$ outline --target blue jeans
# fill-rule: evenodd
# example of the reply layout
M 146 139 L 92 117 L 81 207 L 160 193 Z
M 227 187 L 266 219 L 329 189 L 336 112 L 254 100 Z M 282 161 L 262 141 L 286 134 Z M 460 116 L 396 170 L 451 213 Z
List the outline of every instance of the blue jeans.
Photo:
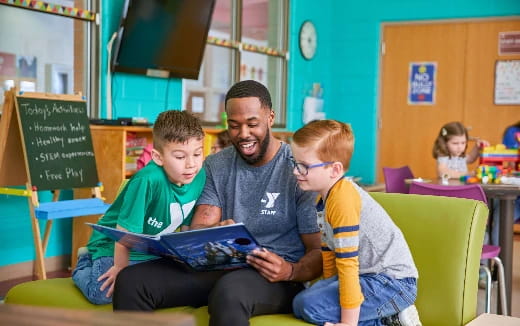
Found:
M 72 274 L 72 279 L 77 287 L 80 289 L 83 294 L 91 303 L 100 305 L 112 303 L 112 297 L 106 297 L 107 292 L 110 287 L 105 288 L 102 292 L 100 289 L 105 280 L 99 281 L 97 279 L 112 267 L 114 263 L 113 257 L 103 257 L 93 260 L 91 254 L 89 253 L 78 256 L 78 260 L 77 265 Z M 143 261 L 129 261 L 130 265 L 142 262 Z
M 361 306 L 358 325 L 368 326 L 369 325 L 382 325 L 381 318 L 396 314 L 415 303 L 417 293 L 416 278 L 395 279 L 384 274 L 363 274 L 359 276 L 360 280 L 361 289 L 364 296 L 364 301 Z M 293 301 L 293 311 L 296 317 L 313 324 L 322 325 L 326 322 L 339 323 L 341 318 L 341 308 L 339 302 L 339 283 L 337 275 L 319 281 L 309 288 L 304 290 L 297 295 Z

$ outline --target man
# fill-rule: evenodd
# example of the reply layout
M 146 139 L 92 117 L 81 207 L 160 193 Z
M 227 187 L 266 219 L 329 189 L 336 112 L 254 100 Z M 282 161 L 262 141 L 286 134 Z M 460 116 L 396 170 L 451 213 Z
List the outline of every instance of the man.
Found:
M 165 258 L 132 266 L 121 271 L 117 278 L 113 301 L 115 310 L 146 310 L 187 305 L 196 307 L 207 305 L 210 315 L 210 325 L 249 325 L 249 318 L 256 315 L 292 312 L 292 298 L 303 289 L 302 282 L 314 279 L 321 274 L 321 259 L 319 230 L 316 224 L 316 214 L 314 206 L 314 194 L 299 189 L 288 160 L 291 156 L 290 147 L 276 139 L 271 132 L 274 118 L 269 91 L 261 84 L 254 81 L 243 81 L 234 85 L 227 93 L 225 103 L 230 138 L 233 145 L 207 158 L 204 164 L 207 175 L 205 188 L 198 202 L 191 226 L 194 229 L 243 222 L 264 248 L 253 252 L 247 259 L 252 268 L 231 271 L 193 272 Z

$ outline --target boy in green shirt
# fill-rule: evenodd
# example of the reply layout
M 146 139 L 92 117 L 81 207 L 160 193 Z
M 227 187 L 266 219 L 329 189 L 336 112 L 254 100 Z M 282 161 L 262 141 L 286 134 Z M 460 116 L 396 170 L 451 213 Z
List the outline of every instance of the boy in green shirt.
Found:
M 128 182 L 98 224 L 138 233 L 154 235 L 170 233 L 179 229 L 183 231 L 189 228 L 195 204 L 205 184 L 205 171 L 202 167 L 203 159 L 203 145 L 204 133 L 198 119 L 186 112 L 172 110 L 163 112 L 158 117 L 153 128 L 153 140 L 152 161 L 134 175 Z M 111 304 L 115 279 L 120 270 L 131 264 L 153 259 L 158 257 L 132 251 L 98 232 L 94 232 L 86 247 L 79 249 L 77 265 L 72 275 L 73 281 L 89 301 L 95 304 Z

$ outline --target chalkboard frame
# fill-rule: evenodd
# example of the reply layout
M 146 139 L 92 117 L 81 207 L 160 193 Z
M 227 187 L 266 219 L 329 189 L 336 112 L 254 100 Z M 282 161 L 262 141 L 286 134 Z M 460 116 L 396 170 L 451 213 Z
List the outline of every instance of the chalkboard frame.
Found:
M 85 99 L 78 95 L 61 95 L 45 93 L 21 92 L 15 96 L 15 104 L 27 175 L 31 186 L 35 189 L 40 190 L 66 189 L 96 187 L 99 183 L 86 103 Z

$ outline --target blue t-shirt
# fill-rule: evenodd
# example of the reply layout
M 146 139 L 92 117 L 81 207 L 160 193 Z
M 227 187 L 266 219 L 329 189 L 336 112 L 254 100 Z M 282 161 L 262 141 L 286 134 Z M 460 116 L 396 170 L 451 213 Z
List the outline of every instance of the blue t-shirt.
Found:
M 504 134 L 502 143 L 508 148 L 519 148 L 520 146 L 520 142 L 517 138 L 515 134 L 520 133 L 520 127 L 512 126 L 507 128 Z
M 281 147 L 273 159 L 263 166 L 257 167 L 247 164 L 232 146 L 206 158 L 204 165 L 207 177 L 205 187 L 196 205 L 204 204 L 221 207 L 223 219 L 232 219 L 236 222 L 243 222 L 260 244 L 267 249 L 274 252 L 288 261 L 297 262 L 305 253 L 305 248 L 299 234 L 305 234 L 319 232 L 316 220 L 316 212 L 314 204 L 316 194 L 312 192 L 305 192 L 300 189 L 293 174 L 289 159 L 291 153 L 289 145 L 282 143 Z

